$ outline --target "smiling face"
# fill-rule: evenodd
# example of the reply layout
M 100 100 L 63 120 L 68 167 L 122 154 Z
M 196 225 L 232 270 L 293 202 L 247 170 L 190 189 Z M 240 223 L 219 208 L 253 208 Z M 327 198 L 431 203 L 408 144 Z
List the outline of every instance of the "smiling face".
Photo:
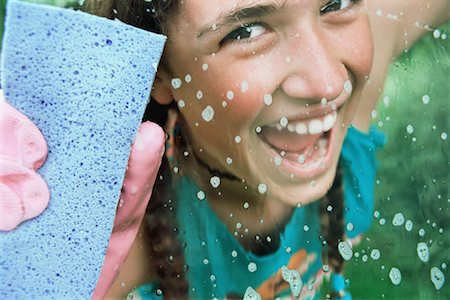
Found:
M 163 85 L 178 103 L 192 151 L 212 168 L 242 178 L 254 197 L 294 205 L 300 202 L 306 204 L 323 196 L 332 184 L 343 139 L 354 114 L 360 93 L 372 61 L 372 47 L 371 34 L 363 2 L 346 0 L 319 1 L 315 0 L 220 0 L 194 1 L 183 2 L 177 15 L 170 19 L 164 66 L 160 70 L 156 88 Z M 221 183 L 221 189 L 243 190 L 241 183 L 228 182 L 224 178 Z

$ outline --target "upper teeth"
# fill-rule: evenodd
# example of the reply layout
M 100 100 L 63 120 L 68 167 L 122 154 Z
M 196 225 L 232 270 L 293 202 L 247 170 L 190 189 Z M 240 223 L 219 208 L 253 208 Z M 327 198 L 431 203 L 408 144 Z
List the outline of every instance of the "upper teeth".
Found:
M 322 118 L 312 119 L 307 122 L 297 121 L 291 123 L 285 124 L 288 126 L 283 126 L 279 123 L 275 125 L 270 125 L 270 127 L 275 128 L 279 131 L 286 129 L 290 132 L 299 134 L 303 135 L 304 134 L 317 134 L 329 131 L 333 127 L 336 122 L 337 113 L 335 111 L 329 114 Z

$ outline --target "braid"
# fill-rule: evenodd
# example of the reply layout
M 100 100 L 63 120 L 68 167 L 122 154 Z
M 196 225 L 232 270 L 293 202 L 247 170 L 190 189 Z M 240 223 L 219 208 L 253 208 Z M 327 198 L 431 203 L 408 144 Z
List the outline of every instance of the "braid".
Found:
M 171 188 L 171 178 L 167 158 L 164 156 L 163 160 L 146 213 L 145 217 L 149 235 L 150 246 L 150 255 L 155 269 L 160 279 L 160 287 L 164 295 L 164 299 L 176 299 L 187 298 L 188 288 L 188 284 L 185 277 L 185 264 L 183 248 L 177 237 L 178 229 L 175 225 L 175 208 L 173 204 L 176 200 Z
M 333 184 L 320 204 L 320 214 L 321 230 L 324 242 L 324 246 L 322 255 L 324 264 L 329 265 L 335 273 L 340 273 L 343 271 L 344 261 L 338 250 L 338 243 L 344 239 L 344 205 L 343 182 L 343 174 L 340 166 L 338 166 Z
M 152 196 L 147 207 L 145 219 L 149 235 L 150 249 L 150 255 L 152 259 L 153 266 L 160 279 L 160 288 L 162 291 L 165 299 L 180 299 L 187 298 L 188 290 L 188 285 L 185 275 L 185 262 L 183 248 L 177 237 L 178 231 L 175 219 L 176 195 L 171 188 L 172 184 L 171 174 L 167 157 L 164 155 L 153 190 Z M 167 122 L 167 117 L 168 111 L 174 104 L 164 106 L 159 104 L 155 101 L 150 101 L 144 116 L 144 121 L 149 120 L 157 123 L 162 126 Z

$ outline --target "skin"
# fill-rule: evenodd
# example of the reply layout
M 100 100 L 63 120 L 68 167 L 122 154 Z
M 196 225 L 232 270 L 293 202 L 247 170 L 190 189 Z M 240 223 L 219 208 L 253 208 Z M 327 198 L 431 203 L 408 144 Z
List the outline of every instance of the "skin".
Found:
M 327 1 L 297 0 L 225 1 L 211 0 L 207 1 L 185 1 L 181 14 L 172 17 L 168 31 L 169 40 L 156 78 L 152 95 L 158 102 L 165 104 L 183 99 L 185 107 L 181 109 L 183 126 L 189 141 L 189 152 L 196 155 L 214 169 L 233 174 L 246 181 L 242 183 L 223 179 L 218 189 L 213 189 L 206 179 L 212 176 L 193 159 L 187 159 L 182 167 L 206 193 L 210 204 L 225 224 L 230 212 L 245 223 L 252 233 L 240 240 L 245 248 L 255 235 L 270 232 L 279 224 L 287 220 L 293 207 L 299 202 L 305 204 L 318 199 L 325 194 L 332 182 L 346 128 L 350 122 L 360 130 L 367 131 L 370 123 L 370 113 L 374 108 L 382 87 L 388 66 L 392 59 L 414 43 L 426 30 L 414 25 L 416 20 L 435 26 L 448 19 L 449 1 L 366 1 L 355 6 L 345 14 L 320 15 L 319 10 Z M 292 178 L 275 167 L 270 156 L 262 149 L 260 139 L 255 133 L 256 127 L 278 121 L 282 116 L 303 115 L 312 107 L 317 106 L 323 97 L 343 101 L 334 130 L 335 138 L 330 162 L 310 178 L 299 176 Z M 238 5 L 274 4 L 286 2 L 286 7 L 256 20 L 271 26 L 250 43 L 235 43 L 220 45 L 221 40 L 237 27 L 219 27 L 198 39 L 198 32 L 215 23 L 218 16 Z M 130 288 L 149 281 L 148 273 L 132 280 L 128 276 L 127 267 L 145 259 L 145 252 L 132 251 L 107 298 L 124 297 Z M 207 104 L 215 109 L 214 120 L 206 123 L 200 115 Z M 193 79 L 176 90 L 171 83 L 172 78 L 184 78 L 188 73 Z M 377 10 L 404 16 L 395 21 L 375 14 Z M 342 89 L 346 79 L 352 81 L 353 89 L 351 96 Z M 265 106 L 262 100 L 265 94 L 272 94 L 273 102 L 271 106 Z M 266 194 L 258 193 L 257 188 L 262 181 L 270 188 Z M 145 234 L 139 234 L 138 245 L 146 245 Z M 248 90 L 242 93 L 240 86 L 244 79 L 248 84 Z M 232 101 L 227 100 L 226 94 L 230 89 L 235 93 Z M 242 137 L 241 143 L 236 145 L 234 138 L 237 134 Z M 229 155 L 234 161 L 230 166 L 224 161 Z M 249 202 L 251 209 L 242 209 L 243 202 Z M 196 96 L 198 89 L 204 93 L 200 101 Z M 126 287 L 119 287 L 120 281 L 127 281 Z M 223 101 L 228 102 L 226 107 L 221 106 Z M 207 71 L 202 68 L 204 64 L 208 65 Z M 375 50 L 372 57 L 372 44 Z M 290 56 L 290 63 L 285 59 Z

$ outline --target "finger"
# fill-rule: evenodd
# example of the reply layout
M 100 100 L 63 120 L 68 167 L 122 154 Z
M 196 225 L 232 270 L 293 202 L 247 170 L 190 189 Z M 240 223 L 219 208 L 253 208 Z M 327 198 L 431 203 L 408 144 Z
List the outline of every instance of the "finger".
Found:
M 140 127 L 135 141 L 132 147 L 127 170 L 124 181 L 116 217 L 115 221 L 115 225 L 123 224 L 125 220 L 129 223 L 135 219 L 142 217 L 150 197 L 152 188 L 161 162 L 161 158 L 164 151 L 164 145 L 165 135 L 162 129 L 154 123 L 148 122 L 144 122 Z
M 48 151 L 47 145 L 43 136 L 39 129 L 27 117 L 3 100 L 0 101 L 1 120 L 1 142 L 2 146 L 1 155 L 21 161 L 24 166 L 35 170 L 42 166 L 46 158 Z
M 17 161 L 9 160 L 0 156 L 0 183 L 2 187 L 0 203 L 2 218 L 5 216 L 6 220 L 2 220 L 1 230 L 12 230 L 22 222 L 35 217 L 42 213 L 48 205 L 49 199 L 49 190 L 44 180 L 35 171 L 20 165 Z
M 21 222 L 23 218 L 23 213 L 21 207 L 21 202 L 19 196 L 11 189 L 7 185 L 0 182 L 0 231 L 9 231 L 15 229 Z

